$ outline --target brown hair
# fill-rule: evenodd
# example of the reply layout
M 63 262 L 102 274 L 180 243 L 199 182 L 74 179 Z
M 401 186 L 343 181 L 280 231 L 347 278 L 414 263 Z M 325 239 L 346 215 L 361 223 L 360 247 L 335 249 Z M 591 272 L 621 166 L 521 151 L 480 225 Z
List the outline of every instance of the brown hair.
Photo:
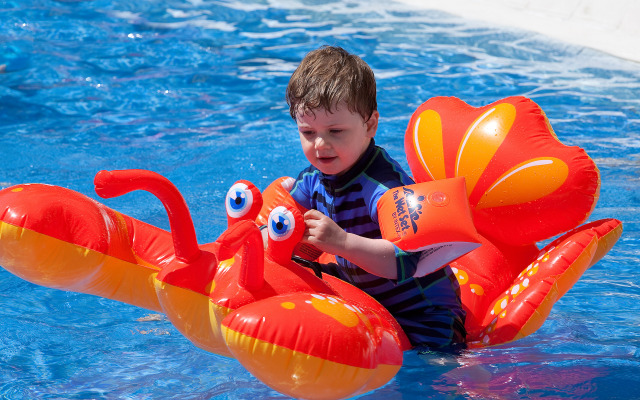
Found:
M 323 46 L 306 55 L 289 80 L 286 92 L 286 98 L 292 118 L 296 120 L 296 114 L 301 108 L 305 112 L 312 112 L 317 108 L 323 108 L 329 112 L 341 101 L 346 101 L 349 111 L 359 113 L 365 121 L 369 120 L 373 112 L 377 110 L 376 91 L 376 83 L 373 71 L 360 57 L 349 53 L 340 47 L 328 46 Z

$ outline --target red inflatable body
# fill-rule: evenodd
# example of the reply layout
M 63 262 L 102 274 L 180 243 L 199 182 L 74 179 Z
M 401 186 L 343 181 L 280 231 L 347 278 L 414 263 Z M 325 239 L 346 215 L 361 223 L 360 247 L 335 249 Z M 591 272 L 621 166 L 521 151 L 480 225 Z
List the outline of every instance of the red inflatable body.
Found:
M 163 202 L 169 216 L 171 233 L 119 213 L 72 190 L 41 184 L 17 185 L 0 191 L 0 265 L 20 277 L 43 286 L 97 295 L 165 313 L 178 330 L 196 345 L 211 352 L 235 357 L 254 375 L 273 388 L 294 398 L 344 399 L 386 384 L 402 366 L 402 352 L 411 348 L 403 331 L 387 310 L 361 290 L 328 275 L 318 276 L 290 260 L 294 251 L 316 256 L 298 245 L 304 228 L 301 215 L 288 193 L 290 177 L 277 180 L 261 194 L 250 182 L 238 181 L 225 198 L 229 227 L 215 242 L 198 246 L 189 211 L 179 191 L 165 178 L 146 170 L 99 172 L 95 179 L 96 191 L 101 197 L 113 197 L 138 189 L 150 191 Z M 440 256 L 425 256 L 421 275 L 451 263 L 460 284 L 470 347 L 500 344 L 531 334 L 543 323 L 555 302 L 576 282 L 584 271 L 605 255 L 622 233 L 622 224 L 613 218 L 582 225 L 597 202 L 599 183 L 598 169 L 581 149 L 560 144 L 541 110 L 527 98 L 510 98 L 476 109 L 454 98 L 435 98 L 420 106 L 410 121 L 405 141 L 408 160 L 418 185 L 392 190 L 378 208 L 385 237 L 402 247 Z M 562 235 L 539 251 L 535 242 Z M 267 225 L 268 243 L 265 249 L 259 225 Z

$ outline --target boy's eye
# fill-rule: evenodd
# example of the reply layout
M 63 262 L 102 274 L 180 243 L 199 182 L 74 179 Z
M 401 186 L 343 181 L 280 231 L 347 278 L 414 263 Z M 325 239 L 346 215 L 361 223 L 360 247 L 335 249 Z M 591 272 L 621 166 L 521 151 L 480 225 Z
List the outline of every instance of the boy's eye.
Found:
M 340 129 L 331 129 L 329 132 L 333 134 L 338 134 L 342 132 L 342 130 Z
M 314 135 L 313 134 L 314 132 L 313 131 L 305 130 L 300 132 L 302 133 L 302 134 L 306 136 Z

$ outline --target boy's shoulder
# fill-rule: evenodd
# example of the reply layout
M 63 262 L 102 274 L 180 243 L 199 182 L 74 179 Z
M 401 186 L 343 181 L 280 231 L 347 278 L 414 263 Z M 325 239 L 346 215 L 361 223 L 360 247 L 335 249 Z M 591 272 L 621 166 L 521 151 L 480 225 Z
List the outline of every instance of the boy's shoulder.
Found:
M 369 180 L 370 180 L 374 183 L 385 186 L 390 188 L 405 185 L 414 184 L 413 180 L 400 165 L 399 163 L 390 156 L 386 150 L 376 145 L 376 154 L 369 166 L 367 168 L 365 172 Z
M 304 169 L 298 174 L 297 181 L 305 181 L 316 180 L 320 179 L 320 178 L 322 174 L 317 168 L 312 165 L 310 165 Z

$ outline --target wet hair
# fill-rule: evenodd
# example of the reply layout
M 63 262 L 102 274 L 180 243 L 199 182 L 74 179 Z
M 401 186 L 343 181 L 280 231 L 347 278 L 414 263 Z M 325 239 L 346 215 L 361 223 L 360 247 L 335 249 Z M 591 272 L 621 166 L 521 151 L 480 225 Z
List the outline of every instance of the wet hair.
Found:
M 356 112 L 361 115 L 364 121 L 368 121 L 377 108 L 376 93 L 376 83 L 373 71 L 360 57 L 349 53 L 341 47 L 323 46 L 306 55 L 289 80 L 286 92 L 286 99 L 290 109 L 290 115 L 295 120 L 298 111 L 313 113 L 313 109 L 322 108 L 332 113 L 339 102 L 344 101 L 351 112 Z

